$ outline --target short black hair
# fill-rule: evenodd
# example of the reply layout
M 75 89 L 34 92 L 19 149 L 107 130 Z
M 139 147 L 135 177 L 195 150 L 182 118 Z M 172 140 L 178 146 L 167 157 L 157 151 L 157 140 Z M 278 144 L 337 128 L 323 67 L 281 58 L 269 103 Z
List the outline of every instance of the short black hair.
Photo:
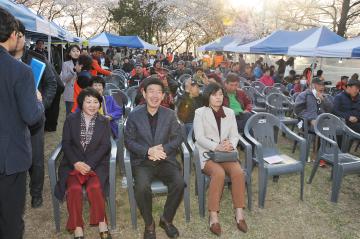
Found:
M 102 99 L 101 95 L 98 92 L 98 91 L 90 87 L 86 87 L 88 88 L 83 89 L 79 94 L 77 98 L 78 106 L 78 107 L 81 111 L 83 108 L 83 103 L 86 97 L 92 97 L 97 98 L 100 104 L 100 108 L 101 107 Z
M 203 100 L 203 105 L 209 107 L 210 96 L 214 94 L 220 90 L 224 93 L 224 90 L 220 84 L 216 83 L 210 83 L 210 84 L 206 86 L 203 92 L 202 98 Z
M 94 49 L 94 51 L 98 51 L 103 52 L 103 48 L 100 46 L 95 46 Z
M 91 78 L 90 85 L 91 86 L 93 86 L 94 83 L 98 83 L 102 84 L 102 85 L 105 90 L 105 81 L 103 77 L 99 76 L 94 76 Z
M 44 41 L 40 39 L 36 40 L 36 43 L 34 44 L 38 44 L 40 42 L 44 43 Z
M 25 27 L 21 21 L 19 20 L 17 20 L 18 28 L 18 32 L 23 33 L 21 34 L 25 35 L 25 31 L 26 31 Z
M 322 77 L 323 71 L 324 70 L 318 70 L 316 74 L 316 76 L 320 77 L 321 75 Z
M 0 23 L 1 21 L 0 28 L 0 42 L 3 43 L 7 41 L 10 37 L 10 36 L 14 31 L 17 32 L 18 30 L 18 23 L 14 16 L 4 9 L 0 7 Z
M 159 85 L 161 88 L 163 93 L 165 87 L 161 80 L 155 75 L 151 75 L 153 76 L 150 76 L 144 80 L 144 89 L 145 93 L 147 89 L 150 85 Z
M 92 68 L 92 58 L 86 55 L 80 55 L 78 60 L 78 64 L 81 65 L 82 65 L 82 70 L 91 70 Z

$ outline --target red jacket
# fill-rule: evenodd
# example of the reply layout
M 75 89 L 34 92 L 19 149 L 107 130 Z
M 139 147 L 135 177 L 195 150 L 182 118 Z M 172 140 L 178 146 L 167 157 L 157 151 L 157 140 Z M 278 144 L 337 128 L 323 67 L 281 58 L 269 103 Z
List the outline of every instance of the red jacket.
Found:
M 243 90 L 239 89 L 237 89 L 236 94 L 236 98 L 240 104 L 243 110 L 246 111 L 252 111 L 252 103 L 250 99 Z M 226 93 L 224 96 L 223 102 L 223 106 L 229 107 L 230 102 L 228 97 Z
M 263 75 L 260 79 L 259 81 L 261 82 L 266 86 L 272 86 L 274 85 L 274 81 L 271 76 L 269 76 Z

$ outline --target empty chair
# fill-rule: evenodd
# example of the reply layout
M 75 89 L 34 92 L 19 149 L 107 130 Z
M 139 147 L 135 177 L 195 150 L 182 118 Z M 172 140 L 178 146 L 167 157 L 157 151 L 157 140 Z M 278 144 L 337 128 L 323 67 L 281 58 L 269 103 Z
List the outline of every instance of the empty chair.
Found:
M 264 112 L 266 111 L 265 104 L 265 96 L 253 87 L 251 86 L 245 86 L 241 89 L 244 90 L 248 96 L 252 101 L 253 107 L 253 111 L 258 112 Z
M 252 88 L 253 87 L 260 92 L 263 92 L 263 90 L 265 87 L 265 86 L 262 82 L 258 81 L 253 81 L 251 84 Z
M 130 98 L 131 102 L 131 106 L 134 107 L 135 105 L 135 99 L 138 93 L 139 86 L 131 86 L 133 87 L 128 87 L 130 88 L 126 89 L 126 93 L 129 98 Z
M 105 84 L 104 95 L 111 95 L 111 91 L 114 90 L 120 90 L 120 88 L 116 85 L 113 83 L 107 83 Z M 105 80 L 106 82 L 106 77 Z
M 278 93 L 282 94 L 282 91 L 277 88 L 273 86 L 268 86 L 264 87 L 264 88 L 262 92 L 265 96 L 268 95 L 272 94 L 273 93 Z
M 285 85 L 284 85 L 280 83 L 276 83 L 272 86 L 280 90 L 283 94 L 287 94 L 288 92 L 288 91 Z
M 360 173 L 360 158 L 357 157 L 346 152 L 347 146 L 352 139 L 360 139 L 360 135 L 351 129 L 339 118 L 334 115 L 327 113 L 323 113 L 316 118 L 314 129 L 316 134 L 320 139 L 320 146 L 308 183 L 311 183 L 319 165 L 321 159 L 332 165 L 332 183 L 331 202 L 337 202 L 340 189 L 343 177 L 348 174 Z M 342 137 L 342 145 L 340 149 L 336 140 L 338 135 Z
M 273 93 L 267 96 L 266 97 L 266 107 L 268 112 L 274 115 L 280 119 L 280 121 L 286 125 L 294 125 L 298 123 L 297 119 L 286 116 L 286 113 L 292 112 L 293 106 L 292 102 L 287 97 L 281 93 Z
M 264 206 L 267 188 L 267 182 L 269 177 L 279 175 L 294 173 L 300 173 L 300 199 L 303 200 L 304 174 L 304 169 L 306 161 L 306 144 L 305 140 L 293 132 L 280 121 L 280 119 L 273 115 L 268 113 L 259 113 L 250 117 L 245 126 L 245 130 L 244 132 L 246 137 L 254 146 L 254 152 L 253 159 L 258 165 L 259 169 L 258 173 L 259 193 L 259 207 L 263 208 Z M 281 154 L 278 149 L 279 147 L 275 140 L 275 131 L 279 130 L 286 134 L 288 139 L 297 141 L 300 146 L 300 155 L 298 160 L 295 159 L 287 155 Z

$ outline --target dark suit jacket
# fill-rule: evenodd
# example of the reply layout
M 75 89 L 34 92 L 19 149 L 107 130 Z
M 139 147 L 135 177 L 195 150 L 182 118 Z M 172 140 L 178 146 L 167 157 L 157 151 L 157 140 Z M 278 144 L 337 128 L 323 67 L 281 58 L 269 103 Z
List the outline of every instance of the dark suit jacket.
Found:
M 0 46 L 0 85 L 1 83 L 0 92 L 0 174 L 5 173 L 8 175 L 28 170 L 31 164 L 31 149 L 30 134 L 28 126 L 37 123 L 42 117 L 44 110 L 43 104 L 36 99 L 35 86 L 33 75 L 31 69 L 23 63 L 17 60 L 8 53 L 4 48 Z
M 89 165 L 99 178 L 104 193 L 106 194 L 107 190 L 109 171 L 109 164 L 111 148 L 110 133 L 111 133 L 109 121 L 104 116 L 100 115 L 96 118 L 94 131 L 90 143 L 84 151 L 80 141 L 80 132 L 81 112 L 75 112 L 77 113 L 70 114 L 65 121 L 63 131 L 62 145 L 64 154 L 64 158 L 61 160 L 58 172 L 59 180 L 55 189 L 55 195 L 59 200 L 63 200 L 66 189 L 66 182 L 70 171 L 74 170 L 74 164 L 79 161 L 82 161 Z
M 162 144 L 165 152 L 167 156 L 166 160 L 176 163 L 176 153 L 178 148 L 182 142 L 183 138 L 182 135 L 181 127 L 176 118 L 175 113 L 173 110 L 160 106 L 158 113 L 157 127 L 156 128 L 155 137 L 153 138 L 147 114 L 146 104 L 136 107 L 129 115 L 126 125 L 124 138 L 126 147 L 129 151 L 132 166 L 139 165 L 142 161 L 147 160 L 147 153 L 149 148 L 156 145 Z

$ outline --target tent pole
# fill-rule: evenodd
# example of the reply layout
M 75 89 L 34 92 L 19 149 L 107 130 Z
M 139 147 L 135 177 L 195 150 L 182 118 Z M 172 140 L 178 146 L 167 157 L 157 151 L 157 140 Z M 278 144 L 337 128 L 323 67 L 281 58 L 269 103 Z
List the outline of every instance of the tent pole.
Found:
M 52 63 L 51 58 L 51 37 L 52 36 L 48 35 L 48 61 Z
M 311 73 L 310 84 L 310 86 L 313 78 L 314 72 L 315 67 L 314 66 L 316 61 L 316 57 L 314 56 L 312 61 L 311 68 Z

